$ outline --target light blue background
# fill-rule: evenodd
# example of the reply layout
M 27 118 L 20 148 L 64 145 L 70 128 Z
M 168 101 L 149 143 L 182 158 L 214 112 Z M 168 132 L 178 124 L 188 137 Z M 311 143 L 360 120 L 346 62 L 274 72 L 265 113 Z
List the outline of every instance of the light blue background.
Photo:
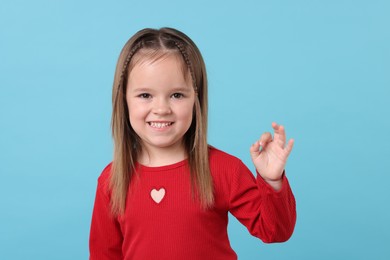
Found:
M 248 151 L 250 145 L 265 131 L 270 131 L 272 120 L 284 124 L 289 137 L 294 137 L 296 144 L 287 166 L 287 174 L 296 196 L 298 217 L 295 233 L 287 243 L 267 245 L 249 235 L 246 229 L 232 218 L 229 227 L 231 242 L 240 259 L 390 259 L 390 181 L 388 164 L 390 153 L 389 91 L 390 83 L 390 1 L 355 1 L 351 0 L 303 1 L 156 1 L 50 1 L 2 0 L 0 6 L 0 230 L 0 259 L 87 259 L 89 230 L 97 177 L 113 155 L 110 132 L 111 88 L 116 60 L 123 45 L 130 36 L 141 28 L 169 26 L 182 30 L 194 40 L 203 53 L 209 73 L 210 117 L 209 142 L 214 145 L 241 158 L 252 169 Z

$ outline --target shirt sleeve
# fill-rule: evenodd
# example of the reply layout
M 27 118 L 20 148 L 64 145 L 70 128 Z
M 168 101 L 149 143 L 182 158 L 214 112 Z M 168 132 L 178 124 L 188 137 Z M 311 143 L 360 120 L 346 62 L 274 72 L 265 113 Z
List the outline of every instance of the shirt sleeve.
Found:
M 264 243 L 282 242 L 286 241 L 292 236 L 296 221 L 296 206 L 295 199 L 285 174 L 283 174 L 282 183 L 282 190 L 276 191 L 264 181 L 262 177 L 257 173 L 256 179 L 248 168 L 240 161 L 231 177 L 230 186 L 230 191 L 229 206 L 231 214 L 237 218 L 242 224 L 246 226 L 249 232 L 254 236 L 259 237 Z
M 122 252 L 122 244 L 123 238 L 119 223 L 115 217 L 111 214 L 110 203 L 110 199 L 108 195 L 106 182 L 108 181 L 101 176 L 98 181 L 98 183 L 92 217 L 89 242 L 90 260 L 108 260 L 123 259 Z

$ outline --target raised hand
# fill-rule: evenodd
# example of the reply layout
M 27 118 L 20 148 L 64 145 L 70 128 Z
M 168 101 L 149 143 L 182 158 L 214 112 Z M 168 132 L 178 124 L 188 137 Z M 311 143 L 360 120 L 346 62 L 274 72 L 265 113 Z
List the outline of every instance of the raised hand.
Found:
M 277 184 L 276 186 L 272 185 L 276 189 L 280 188 L 281 180 L 284 169 L 289 155 L 293 147 L 294 141 L 293 139 L 290 139 L 286 145 L 286 136 L 284 127 L 273 122 L 272 126 L 274 130 L 274 138 L 271 133 L 267 132 L 262 135 L 259 140 L 254 143 L 250 148 L 250 152 L 252 160 L 257 170 L 264 180 L 271 184 Z

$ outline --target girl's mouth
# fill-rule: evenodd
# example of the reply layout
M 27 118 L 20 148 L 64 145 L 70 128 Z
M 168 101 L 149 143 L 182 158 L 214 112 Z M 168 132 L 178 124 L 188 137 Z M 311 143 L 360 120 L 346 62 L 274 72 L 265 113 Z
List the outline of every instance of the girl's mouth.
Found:
M 161 129 L 169 126 L 173 124 L 173 122 L 148 122 L 148 123 L 151 127 Z

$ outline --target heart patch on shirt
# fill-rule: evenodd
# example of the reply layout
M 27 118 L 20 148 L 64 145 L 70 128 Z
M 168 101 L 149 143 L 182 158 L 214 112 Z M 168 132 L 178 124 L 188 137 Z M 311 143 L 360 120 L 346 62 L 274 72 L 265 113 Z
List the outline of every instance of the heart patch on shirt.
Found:
M 165 189 L 164 188 L 158 189 L 160 190 L 153 189 L 150 194 L 152 199 L 157 203 L 157 204 L 161 202 L 165 195 Z

